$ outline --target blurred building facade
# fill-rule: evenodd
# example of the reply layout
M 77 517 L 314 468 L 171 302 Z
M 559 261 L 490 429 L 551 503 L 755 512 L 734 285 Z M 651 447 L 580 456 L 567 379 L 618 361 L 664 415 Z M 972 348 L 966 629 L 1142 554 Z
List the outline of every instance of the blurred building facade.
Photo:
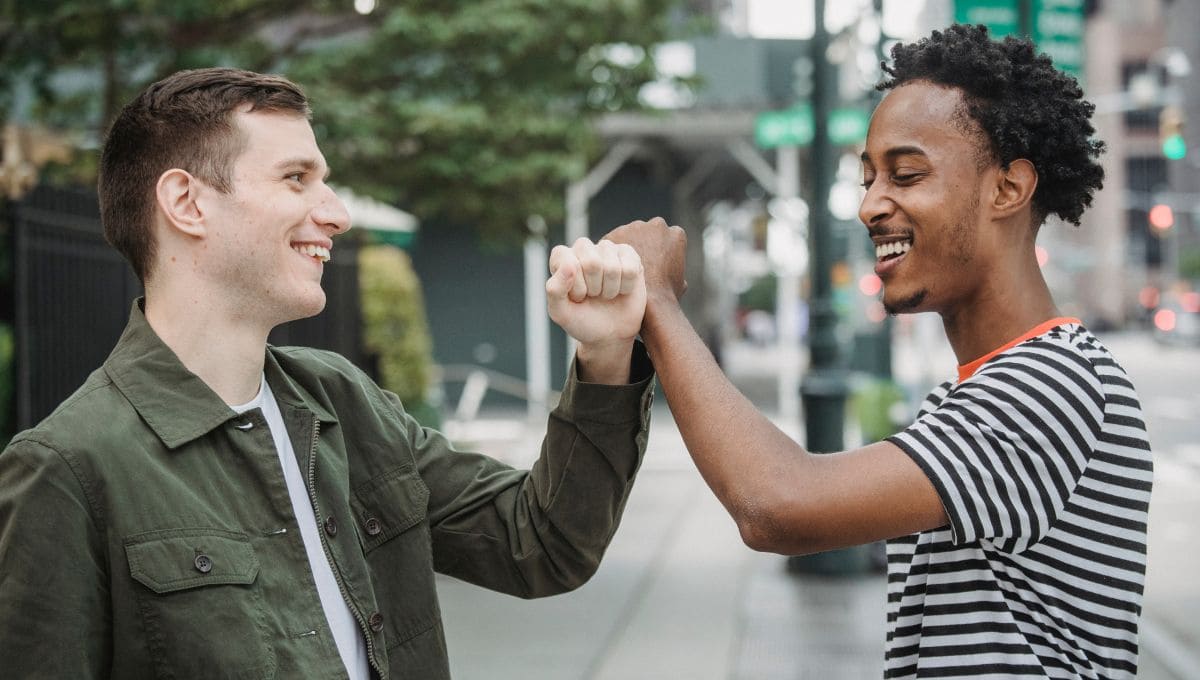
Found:
M 1086 94 L 1098 104 L 1094 118 L 1098 135 L 1109 147 L 1102 159 L 1106 175 L 1105 184 L 1079 230 L 1064 228 L 1052 229 L 1047 242 L 1056 274 L 1068 287 L 1074 311 L 1095 324 L 1122 325 L 1137 321 L 1155 296 L 1146 297 L 1144 289 L 1161 290 L 1174 284 L 1181 241 L 1179 234 L 1191 230 L 1195 200 L 1195 158 L 1169 159 L 1164 155 L 1159 126 L 1165 107 L 1186 105 L 1175 101 L 1179 93 L 1195 89 L 1187 84 L 1194 78 L 1185 65 L 1196 61 L 1194 36 L 1179 35 L 1185 26 L 1191 34 L 1199 19 L 1196 3 L 1165 0 L 1106 1 L 1094 2 L 1087 24 Z M 1150 226 L 1149 213 L 1154 204 L 1171 203 L 1178 222 L 1167 232 Z

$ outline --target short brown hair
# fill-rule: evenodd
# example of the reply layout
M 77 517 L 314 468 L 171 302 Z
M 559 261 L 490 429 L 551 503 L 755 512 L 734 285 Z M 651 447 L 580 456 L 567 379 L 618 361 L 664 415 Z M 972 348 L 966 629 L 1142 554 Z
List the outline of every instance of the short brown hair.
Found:
M 284 77 L 228 68 L 212 68 L 181 71 L 152 84 L 122 109 L 111 126 L 102 149 L 98 185 L 101 216 L 106 240 L 125 256 L 144 285 L 150 272 L 155 252 L 152 218 L 157 181 L 167 169 L 182 168 L 220 191 L 230 192 L 232 167 L 247 142 L 233 121 L 233 113 L 248 103 L 250 111 L 292 112 L 306 117 L 310 115 L 308 100 L 300 88 Z

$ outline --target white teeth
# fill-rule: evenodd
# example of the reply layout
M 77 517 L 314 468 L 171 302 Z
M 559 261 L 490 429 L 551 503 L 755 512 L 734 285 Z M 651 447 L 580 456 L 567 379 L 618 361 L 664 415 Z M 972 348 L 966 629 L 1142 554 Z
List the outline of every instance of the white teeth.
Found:
M 876 257 L 879 259 L 894 255 L 900 255 L 906 253 L 911 249 L 912 245 L 911 241 L 900 241 L 898 242 L 892 242 L 876 246 Z
M 315 244 L 293 245 L 293 249 L 303 255 L 316 258 L 322 262 L 327 262 L 331 259 L 329 249 Z

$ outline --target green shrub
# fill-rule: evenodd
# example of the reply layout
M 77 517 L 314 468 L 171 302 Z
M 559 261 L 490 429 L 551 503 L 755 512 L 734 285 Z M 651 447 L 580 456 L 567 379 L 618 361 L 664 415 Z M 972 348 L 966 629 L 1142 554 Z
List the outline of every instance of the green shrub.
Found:
M 904 403 L 904 393 L 896 383 L 888 380 L 873 379 L 862 383 L 854 389 L 850 405 L 851 414 L 858 422 L 864 443 L 870 443 L 880 441 L 902 429 L 904 424 L 893 421 L 896 405 Z
M 1192 248 L 1181 249 L 1179 256 L 1179 274 L 1181 278 L 1187 279 L 1193 281 L 1200 281 L 1200 247 L 1190 247 Z
M 428 403 L 432 364 L 431 343 L 419 281 L 405 252 L 391 245 L 364 245 L 359 252 L 359 280 L 362 311 L 364 348 L 376 359 L 377 377 L 380 385 L 398 395 L 408 411 L 424 425 L 435 427 L 439 424 L 437 410 Z

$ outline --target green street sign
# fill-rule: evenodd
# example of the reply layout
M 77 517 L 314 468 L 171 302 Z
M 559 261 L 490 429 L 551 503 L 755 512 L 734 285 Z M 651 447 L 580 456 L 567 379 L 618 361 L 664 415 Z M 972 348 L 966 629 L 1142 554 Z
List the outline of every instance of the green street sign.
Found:
M 1084 0 L 1033 0 L 1033 40 L 1039 49 L 1051 58 L 1057 68 L 1078 78 L 1082 75 L 1084 64 Z
M 850 108 L 832 110 L 828 125 L 828 133 L 831 141 L 835 144 L 845 145 L 857 143 L 866 139 L 869 122 L 869 114 L 862 109 Z
M 755 122 L 755 140 L 759 147 L 774 148 L 787 145 L 804 146 L 811 144 L 814 136 L 814 125 L 811 107 L 807 105 L 799 105 L 791 109 L 763 112 L 758 115 Z M 869 115 L 865 110 L 854 108 L 842 108 L 833 110 L 828 121 L 828 132 L 832 143 L 840 145 L 859 143 L 865 139 L 869 121 Z
M 1020 16 L 1018 4 L 1019 0 L 955 0 L 955 22 L 965 24 L 983 24 L 987 26 L 991 35 L 998 40 L 1009 35 L 1020 35 Z
M 1058 69 L 1081 79 L 1084 66 L 1084 0 L 955 0 L 955 22 L 986 25 L 994 38 L 999 39 L 1009 35 L 1018 36 L 1023 34 L 1022 8 L 1027 6 L 1032 13 L 1027 24 L 1031 31 L 1031 37 L 1038 50 L 1050 57 Z
M 760 147 L 769 148 L 784 146 L 805 146 L 811 143 L 814 135 L 813 121 L 811 108 L 805 104 L 786 110 L 761 112 L 755 119 L 755 140 Z

